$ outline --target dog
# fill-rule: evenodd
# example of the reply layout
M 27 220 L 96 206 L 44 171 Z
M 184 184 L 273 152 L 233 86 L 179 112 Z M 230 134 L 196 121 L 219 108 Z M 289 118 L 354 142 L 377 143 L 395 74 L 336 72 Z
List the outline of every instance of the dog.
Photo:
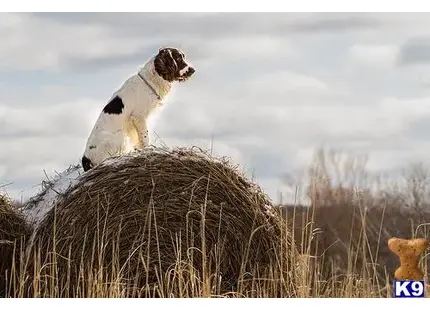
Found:
M 172 47 L 163 47 L 144 64 L 138 72 L 127 79 L 117 91 L 115 91 L 101 112 L 89 136 L 81 162 L 84 171 L 86 172 L 110 157 L 133 151 L 138 151 L 148 146 L 150 141 L 148 131 L 148 119 L 156 109 L 164 104 L 167 96 L 176 82 L 186 82 L 195 72 L 195 68 L 186 60 L 186 56 L 180 49 Z

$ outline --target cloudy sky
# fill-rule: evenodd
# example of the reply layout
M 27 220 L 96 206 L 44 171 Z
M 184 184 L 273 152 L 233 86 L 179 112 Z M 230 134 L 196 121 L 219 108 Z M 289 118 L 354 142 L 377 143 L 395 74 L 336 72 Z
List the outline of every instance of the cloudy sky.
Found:
M 37 14 L 2 14 L 0 20 L 0 140 L 0 186 L 16 199 L 26 198 L 39 190 L 41 180 L 78 162 L 93 124 L 112 92 L 162 46 L 176 46 L 182 48 L 198 71 L 188 83 L 177 85 L 165 108 L 155 118 L 151 129 L 154 144 L 163 143 L 171 147 L 196 145 L 208 150 L 212 144 L 215 155 L 228 156 L 256 178 L 257 182 L 276 200 L 277 193 L 283 189 L 283 176 L 307 165 L 316 148 L 323 146 L 369 155 L 369 170 L 393 171 L 412 161 L 426 161 L 430 152 L 430 140 L 426 137 L 430 129 L 430 14 L 417 14 L 245 13 L 195 13 Z

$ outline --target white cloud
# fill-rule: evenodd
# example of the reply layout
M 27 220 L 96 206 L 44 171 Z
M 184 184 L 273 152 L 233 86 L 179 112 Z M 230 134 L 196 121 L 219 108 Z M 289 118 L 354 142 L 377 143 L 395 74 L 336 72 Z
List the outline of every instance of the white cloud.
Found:
M 430 143 L 417 143 L 413 141 L 405 142 L 400 143 L 401 139 L 400 138 L 397 144 L 393 143 L 393 144 L 381 150 L 373 149 L 368 149 L 369 159 L 367 167 L 370 171 L 378 172 L 382 172 L 389 175 L 391 171 L 407 168 L 411 163 L 421 162 L 426 165 L 430 165 L 430 161 L 427 159 L 430 151 Z
M 405 130 L 406 126 L 417 120 L 430 116 L 430 98 L 420 98 L 402 99 L 391 97 L 393 98 L 384 98 L 375 102 L 367 102 L 361 106 L 359 105 L 348 106 L 347 104 L 332 104 L 328 105 L 320 104 L 305 105 L 289 107 L 284 107 L 285 115 L 289 115 L 289 123 L 297 126 L 296 122 L 304 124 L 311 124 L 313 128 L 324 134 L 328 137 L 338 137 L 352 135 L 358 137 L 361 135 L 374 138 L 391 136 L 400 134 Z
M 355 44 L 350 48 L 349 53 L 350 61 L 354 64 L 360 66 L 365 66 L 377 68 L 392 68 L 396 63 L 399 53 L 399 47 L 394 45 L 383 45 L 361 44 Z
M 207 60 L 216 61 L 218 62 L 223 59 L 227 61 L 241 60 L 242 61 L 249 61 L 249 66 L 252 66 L 254 61 L 261 61 L 273 57 L 280 59 L 294 55 L 294 50 L 287 39 L 280 40 L 278 36 L 260 35 L 247 35 L 249 36 L 237 37 L 228 37 L 215 40 L 211 40 L 206 43 L 204 47 L 209 54 Z
M 417 118 L 428 116 L 430 115 L 430 97 L 418 98 L 409 98 L 401 99 L 394 97 L 390 97 L 382 100 L 380 104 L 380 109 L 384 111 L 386 114 L 403 119 L 407 121 L 411 121 Z
M 65 61 L 79 59 L 89 60 L 104 57 L 131 55 L 140 50 L 148 44 L 148 40 L 141 40 L 137 37 L 115 36 L 107 28 L 92 24 L 77 24 L 72 27 L 67 25 L 30 15 L 1 14 L 7 21 L 0 25 L 0 34 L 2 41 L 0 48 L 0 68 L 6 69 L 33 70 L 59 70 Z
M 328 94 L 330 88 L 325 82 L 315 77 L 288 71 L 277 71 L 251 77 L 249 80 L 244 82 L 244 86 L 240 89 L 246 94 L 250 94 L 252 89 L 252 96 L 259 95 L 271 96 L 276 96 L 280 99 L 282 99 L 286 102 L 295 103 L 291 101 L 291 95 L 303 95 L 310 96 L 315 95 Z M 269 102 L 266 104 L 272 104 L 275 102 Z
M 19 135 L 38 137 L 54 137 L 58 135 L 64 135 L 79 136 L 88 131 L 97 117 L 101 107 L 103 107 L 103 101 L 83 99 L 73 99 L 75 100 L 52 105 L 35 106 L 23 108 L 0 104 L 0 125 L 4 128 L 0 134 L 0 137 L 11 137 Z

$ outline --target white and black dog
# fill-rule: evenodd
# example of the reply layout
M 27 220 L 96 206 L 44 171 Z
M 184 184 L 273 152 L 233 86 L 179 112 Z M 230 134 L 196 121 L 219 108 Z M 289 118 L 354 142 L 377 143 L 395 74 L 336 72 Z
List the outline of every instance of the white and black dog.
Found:
M 183 52 L 177 48 L 168 47 L 159 49 L 158 54 L 151 57 L 137 73 L 126 80 L 123 84 L 113 95 L 100 114 L 90 135 L 81 162 L 85 172 L 110 157 L 134 150 L 139 150 L 149 145 L 148 126 L 148 118 L 156 108 L 162 105 L 174 82 L 182 82 L 188 80 L 193 74 L 195 70 L 186 60 Z

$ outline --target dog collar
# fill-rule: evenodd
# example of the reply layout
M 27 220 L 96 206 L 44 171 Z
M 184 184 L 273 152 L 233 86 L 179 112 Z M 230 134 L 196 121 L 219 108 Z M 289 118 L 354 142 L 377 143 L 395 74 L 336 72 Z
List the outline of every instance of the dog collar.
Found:
M 139 71 L 138 75 L 148 86 L 156 96 L 159 99 L 157 100 L 161 100 L 161 97 L 160 96 L 155 90 L 149 83 L 140 73 Z

